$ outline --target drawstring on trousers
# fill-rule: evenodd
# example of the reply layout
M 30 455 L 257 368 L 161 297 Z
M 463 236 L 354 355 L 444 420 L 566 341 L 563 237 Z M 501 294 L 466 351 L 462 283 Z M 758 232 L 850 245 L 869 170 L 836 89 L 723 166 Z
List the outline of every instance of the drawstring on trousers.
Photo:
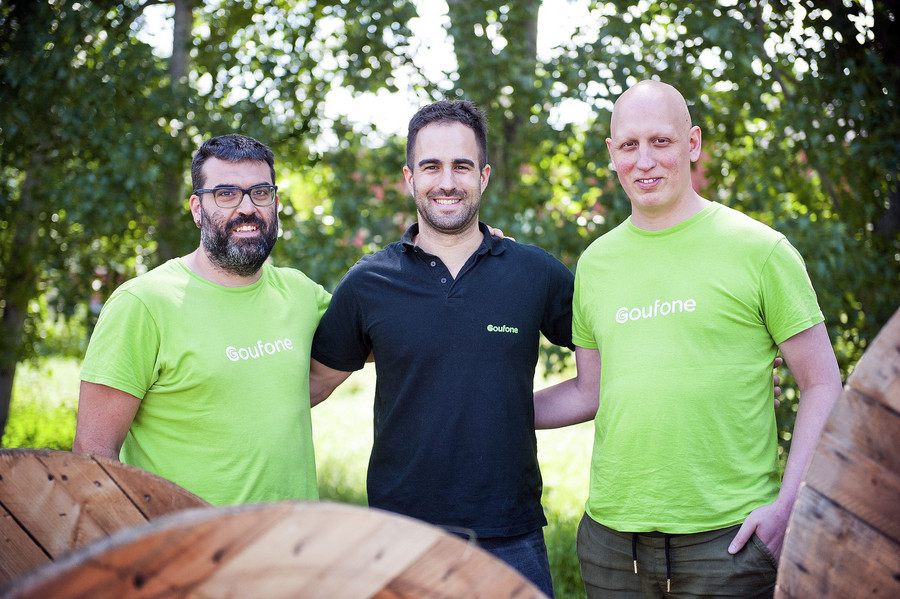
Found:
M 667 593 L 671 591 L 671 570 L 670 547 L 670 535 L 666 534 L 664 536 L 664 545 L 666 564 L 666 571 Z M 632 553 L 634 572 L 636 575 L 638 571 L 637 562 L 637 545 L 638 533 L 633 533 L 632 538 Z
M 667 583 L 667 593 L 671 591 L 671 571 L 670 548 L 670 537 L 667 533 L 664 538 L 665 544 L 666 571 Z

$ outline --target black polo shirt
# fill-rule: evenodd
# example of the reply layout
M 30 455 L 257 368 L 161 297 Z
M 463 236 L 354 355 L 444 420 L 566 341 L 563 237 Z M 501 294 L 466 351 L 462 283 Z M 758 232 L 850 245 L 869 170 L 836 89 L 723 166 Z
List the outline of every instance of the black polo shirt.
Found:
M 534 429 L 533 386 L 541 332 L 554 344 L 571 347 L 571 305 L 574 277 L 566 266 L 542 249 L 492 237 L 483 223 L 479 225 L 486 238 L 454 279 L 441 261 L 412 244 L 419 227 L 413 224 L 400 241 L 358 261 L 339 283 L 314 338 L 312 357 L 331 368 L 344 371 L 359 370 L 373 351 L 377 376 L 374 409 L 374 442 L 368 470 L 368 505 L 418 518 L 433 524 L 471 529 L 481 537 L 513 536 L 536 530 L 546 523 L 540 503 L 542 485 Z

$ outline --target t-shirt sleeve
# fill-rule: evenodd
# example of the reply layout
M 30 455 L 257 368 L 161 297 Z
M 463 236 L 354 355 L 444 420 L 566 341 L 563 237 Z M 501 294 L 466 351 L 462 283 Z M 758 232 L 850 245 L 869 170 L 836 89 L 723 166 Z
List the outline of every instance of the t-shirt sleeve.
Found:
M 319 321 L 325 313 L 331 301 L 331 295 L 323 286 L 316 284 L 315 299 L 318 310 Z
M 346 372 L 358 370 L 363 367 L 372 349 L 371 344 L 364 329 L 362 307 L 353 287 L 349 272 L 337 286 L 320 321 L 313 340 L 311 357 L 330 368 Z
M 763 269 L 761 285 L 762 295 L 761 303 L 766 326 L 775 343 L 779 344 L 794 335 L 807 329 L 824 320 L 815 292 L 809 278 L 802 258 L 799 253 L 785 238 L 776 244 Z
M 90 340 L 82 368 L 80 377 L 83 381 L 105 385 L 130 394 L 142 399 L 158 377 L 158 355 L 160 344 L 160 336 L 157 324 L 143 302 L 129 292 L 120 290 L 112 295 L 103 308 Z
M 582 279 L 584 269 L 580 266 L 586 262 L 583 255 L 579 263 L 579 268 L 576 269 L 572 304 L 573 317 L 572 315 L 572 341 L 574 345 L 581 347 L 592 349 L 596 349 L 599 347 L 596 339 L 595 339 L 590 321 L 591 314 L 588 306 L 584 305 L 582 287 L 584 283 Z
M 574 275 L 563 263 L 548 253 L 547 258 L 548 263 L 547 298 L 546 308 L 541 325 L 541 331 L 548 340 L 553 344 L 574 349 L 572 342 L 572 303 L 574 283 Z

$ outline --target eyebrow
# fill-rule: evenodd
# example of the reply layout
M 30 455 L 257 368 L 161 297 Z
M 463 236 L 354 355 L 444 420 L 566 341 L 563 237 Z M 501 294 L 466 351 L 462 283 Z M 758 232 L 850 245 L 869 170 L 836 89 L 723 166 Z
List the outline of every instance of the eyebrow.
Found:
M 441 164 L 442 161 L 436 158 L 427 158 L 419 161 L 417 166 L 424 166 L 430 164 Z M 465 158 L 458 158 L 451 161 L 455 165 L 463 164 L 474 167 L 475 163 L 473 160 Z
M 213 189 L 224 188 L 242 188 L 242 186 L 234 184 L 226 183 L 216 185 Z M 273 185 L 272 183 L 266 182 L 260 182 L 243 189 L 247 189 L 261 185 Z

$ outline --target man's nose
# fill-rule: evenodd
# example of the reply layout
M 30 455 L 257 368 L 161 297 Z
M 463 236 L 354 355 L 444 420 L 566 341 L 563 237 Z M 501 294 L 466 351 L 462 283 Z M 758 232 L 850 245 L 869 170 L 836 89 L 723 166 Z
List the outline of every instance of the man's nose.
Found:
M 237 208 L 239 212 L 247 214 L 254 212 L 256 208 L 251 199 L 248 191 L 242 191 L 241 201 Z
M 653 156 L 652 149 L 646 146 L 642 146 L 638 148 L 638 159 L 636 165 L 638 169 L 647 170 L 655 166 L 656 162 Z

